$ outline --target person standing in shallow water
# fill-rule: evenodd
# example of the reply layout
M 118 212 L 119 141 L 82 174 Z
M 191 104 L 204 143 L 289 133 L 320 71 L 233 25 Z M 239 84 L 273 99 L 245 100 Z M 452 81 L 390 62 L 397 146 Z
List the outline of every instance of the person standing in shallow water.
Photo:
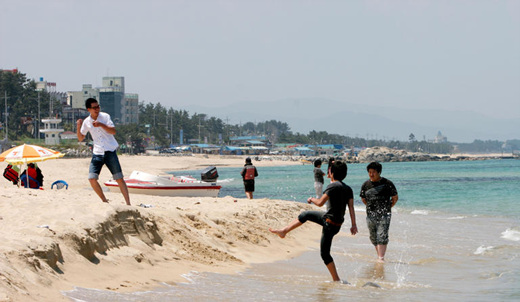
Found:
M 318 159 L 314 161 L 314 168 L 313 172 L 314 176 L 314 186 L 316 194 L 316 198 L 320 199 L 323 194 L 324 177 L 325 173 L 321 170 L 322 160 Z
M 108 202 L 98 181 L 99 175 L 103 166 L 106 165 L 111 172 L 113 178 L 117 183 L 125 199 L 127 205 L 131 205 L 128 189 L 123 177 L 123 175 L 116 151 L 119 145 L 114 137 L 116 129 L 108 113 L 100 112 L 100 107 L 96 99 L 90 98 L 85 101 L 86 108 L 90 114 L 85 120 L 77 119 L 77 136 L 79 141 L 82 142 L 89 131 L 93 140 L 93 156 L 90 163 L 88 179 L 93 189 L 103 202 Z
M 388 235 L 391 218 L 391 208 L 398 202 L 398 193 L 393 183 L 388 179 L 381 177 L 382 165 L 377 162 L 372 162 L 367 167 L 367 171 L 370 179 L 364 182 L 361 188 L 360 196 L 362 201 L 366 206 L 366 211 L 367 215 L 366 219 L 371 241 L 376 250 L 379 262 L 383 263 L 389 239 Z
M 242 176 L 245 189 L 245 191 L 247 198 L 252 199 L 253 199 L 253 193 L 255 189 L 255 179 L 258 175 L 257 168 L 253 165 L 250 157 L 247 157 L 245 161 L 245 165 L 240 174 Z
M 294 220 L 288 225 L 281 229 L 275 229 L 269 228 L 269 231 L 283 238 L 291 231 L 300 226 L 304 223 L 309 220 L 322 226 L 322 234 L 320 244 L 320 254 L 323 261 L 332 277 L 333 281 L 341 282 L 341 280 L 337 272 L 336 267 L 330 253 L 332 241 L 333 237 L 339 232 L 344 221 L 344 217 L 347 205 L 348 206 L 352 227 L 351 225 L 350 231 L 353 236 L 358 232 L 356 224 L 356 220 L 353 202 L 353 192 L 351 188 L 342 181 L 347 176 L 347 165 L 341 161 L 335 161 L 330 168 L 330 172 L 331 184 L 329 184 L 320 199 L 311 197 L 306 201 L 321 207 L 328 201 L 330 202 L 330 207 L 326 212 L 320 211 L 304 211 Z

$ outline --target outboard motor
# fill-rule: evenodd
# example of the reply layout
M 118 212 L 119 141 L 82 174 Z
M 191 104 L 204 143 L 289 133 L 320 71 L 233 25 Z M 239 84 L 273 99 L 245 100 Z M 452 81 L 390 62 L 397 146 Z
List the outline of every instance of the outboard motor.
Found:
M 201 171 L 201 181 L 206 182 L 215 182 L 217 181 L 219 174 L 218 176 L 217 168 L 214 166 L 210 166 Z

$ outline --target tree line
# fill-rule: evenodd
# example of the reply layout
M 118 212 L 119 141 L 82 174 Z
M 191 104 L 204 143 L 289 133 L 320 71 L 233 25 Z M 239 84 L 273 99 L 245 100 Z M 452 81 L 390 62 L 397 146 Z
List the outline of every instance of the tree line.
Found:
M 173 145 L 196 143 L 206 143 L 216 145 L 226 145 L 231 143 L 230 138 L 236 136 L 263 136 L 273 145 L 278 143 L 315 145 L 320 144 L 340 144 L 346 147 L 365 147 L 384 146 L 392 148 L 433 153 L 451 153 L 454 149 L 454 143 L 435 143 L 424 141 L 417 141 L 411 133 L 409 141 L 368 139 L 348 136 L 313 130 L 306 134 L 292 131 L 287 123 L 275 120 L 264 121 L 256 123 L 248 122 L 241 124 L 229 124 L 219 118 L 202 113 L 191 114 L 187 111 L 182 109 L 167 108 L 160 103 L 140 102 L 139 107 L 139 124 L 118 125 L 116 139 L 125 147 L 128 152 L 136 153 L 143 152 L 145 147 L 164 148 Z M 8 122 L 9 140 L 26 142 L 37 137 L 37 129 L 38 107 L 41 112 L 41 116 L 56 115 L 61 115 L 61 104 L 53 100 L 48 92 L 43 91 L 37 92 L 34 80 L 27 79 L 24 73 L 0 72 L 0 91 L 3 95 L 3 99 L 0 105 L 2 112 L 2 124 L 4 133 L 6 118 Z M 476 140 L 469 144 L 457 144 L 459 149 L 465 152 L 500 152 L 506 142 Z M 75 123 L 63 125 L 65 130 L 75 131 Z M 53 102 L 53 112 L 49 112 L 50 102 Z
M 33 138 L 37 138 L 37 122 L 38 116 L 47 117 L 56 113 L 61 112 L 61 104 L 58 102 L 53 102 L 53 112 L 50 112 L 50 108 L 51 98 L 49 93 L 45 91 L 37 91 L 35 81 L 27 79 L 26 75 L 20 72 L 15 73 L 8 71 L 0 71 L 0 105 L 2 120 L 2 131 L 7 134 L 10 140 L 20 140 Z

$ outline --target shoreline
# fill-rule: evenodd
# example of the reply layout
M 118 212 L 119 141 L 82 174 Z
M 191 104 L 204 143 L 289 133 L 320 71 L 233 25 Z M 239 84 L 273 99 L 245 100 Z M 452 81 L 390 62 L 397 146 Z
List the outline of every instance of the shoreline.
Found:
M 124 292 L 157 289 L 164 283 L 173 283 L 185 281 L 182 275 L 194 271 L 234 274 L 258 263 L 268 263 L 297 257 L 307 250 L 317 248 L 320 234 L 317 225 L 307 223 L 282 241 L 266 228 L 284 226 L 303 210 L 316 208 L 306 204 L 283 200 L 234 198 L 230 196 L 214 198 L 178 198 L 131 194 L 132 207 L 125 206 L 121 193 L 104 192 L 111 202 L 105 205 L 92 190 L 87 180 L 90 158 L 51 160 L 39 163 L 44 175 L 44 190 L 33 190 L 18 188 L 5 180 L 0 182 L 0 226 L 3 230 L 0 262 L 0 301 L 70 301 L 60 293 L 76 286 Z M 128 175 L 134 170 L 157 174 L 175 170 L 191 170 L 213 165 L 220 167 L 237 167 L 237 174 L 243 165 L 245 157 L 196 156 L 176 157 L 152 156 L 123 156 L 120 159 L 124 174 Z M 299 161 L 253 161 L 257 167 L 273 166 L 300 165 Z M 69 190 L 51 190 L 50 185 L 59 178 L 68 182 Z M 110 179 L 110 172 L 104 167 L 100 176 L 100 183 Z M 140 203 L 154 205 L 150 208 L 138 207 Z

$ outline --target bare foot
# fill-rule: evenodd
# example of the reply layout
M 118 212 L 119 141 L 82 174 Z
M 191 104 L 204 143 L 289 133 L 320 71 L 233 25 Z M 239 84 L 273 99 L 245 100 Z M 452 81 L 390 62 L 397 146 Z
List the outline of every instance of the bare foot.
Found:
M 275 229 L 273 229 L 269 228 L 269 231 L 273 233 L 278 235 L 280 238 L 284 238 L 286 234 L 283 230 Z
M 385 263 L 384 257 L 378 257 L 377 263 Z

